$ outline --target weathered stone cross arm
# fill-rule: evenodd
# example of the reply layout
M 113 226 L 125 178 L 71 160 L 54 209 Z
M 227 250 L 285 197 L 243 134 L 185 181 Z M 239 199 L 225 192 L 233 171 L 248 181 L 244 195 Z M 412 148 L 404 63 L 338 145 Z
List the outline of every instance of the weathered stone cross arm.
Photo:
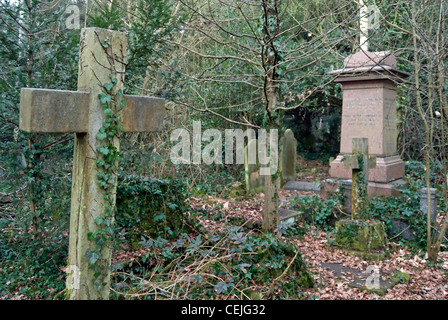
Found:
M 20 116 L 19 123 L 20 129 L 27 132 L 78 133 L 88 133 L 90 128 L 89 119 L 90 92 L 76 91 L 56 90 L 29 88 L 22 88 L 20 99 Z M 125 101 L 125 106 L 122 114 L 123 132 L 152 132 L 160 130 L 164 115 L 164 99 L 152 97 L 124 95 Z
M 376 168 L 376 157 L 368 154 L 368 138 L 360 138 L 354 137 L 356 138 L 352 138 L 352 154 L 344 156 L 342 160 L 345 169 L 360 170 L 367 170 L 371 168 Z
M 360 164 L 359 158 L 361 154 L 359 153 L 354 153 L 356 154 L 345 155 L 343 159 L 344 167 L 345 169 L 360 170 L 364 167 Z M 368 168 L 376 168 L 376 157 L 371 155 L 368 155 Z

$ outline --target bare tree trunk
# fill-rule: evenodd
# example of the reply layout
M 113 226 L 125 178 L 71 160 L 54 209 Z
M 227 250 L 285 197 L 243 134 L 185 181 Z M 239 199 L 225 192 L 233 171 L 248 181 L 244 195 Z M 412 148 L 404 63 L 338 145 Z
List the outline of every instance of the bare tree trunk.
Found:
M 274 111 L 277 105 L 279 92 L 278 88 L 276 67 L 279 61 L 278 49 L 276 48 L 274 40 L 278 37 L 280 25 L 277 0 L 263 0 L 262 4 L 264 13 L 264 46 L 262 61 L 265 72 L 265 82 L 264 91 L 266 102 L 266 112 L 268 119 L 268 130 L 276 129 L 278 125 L 278 119 L 274 115 Z M 278 205 L 279 200 L 278 195 L 278 175 L 276 174 L 265 176 L 264 199 L 263 222 L 263 230 L 273 232 L 277 227 L 279 222 Z
M 414 86 L 416 97 L 416 108 L 423 125 L 425 136 L 425 145 L 424 149 L 426 172 L 425 180 L 429 200 L 431 183 L 430 176 L 431 170 L 430 163 L 437 161 L 441 161 L 443 165 L 444 181 L 443 197 L 447 202 L 447 160 L 445 152 L 446 134 L 446 127 L 448 116 L 448 108 L 446 98 L 444 77 L 445 61 L 445 51 L 446 43 L 444 37 L 444 1 L 440 0 L 436 3 L 420 3 L 412 2 L 410 6 L 410 21 L 413 50 Z M 431 203 L 428 203 L 427 220 L 427 252 L 429 261 L 435 263 L 448 226 L 448 216 L 438 223 L 437 215 L 432 224 L 431 215 Z M 440 107 L 440 125 L 436 124 L 435 112 Z M 436 130 L 439 130 L 439 148 L 434 144 Z M 421 83 L 420 75 L 426 73 L 428 78 L 427 83 Z M 436 158 L 437 153 L 442 153 L 441 157 Z
M 430 130 L 429 126 L 423 107 L 422 100 L 420 92 L 420 80 L 419 78 L 421 66 L 420 66 L 418 46 L 417 37 L 418 37 L 416 28 L 417 24 L 416 19 L 415 5 L 413 2 L 412 9 L 412 33 L 413 39 L 414 61 L 414 69 L 416 100 L 417 109 L 424 126 L 425 134 L 425 142 L 426 146 L 425 151 L 426 175 L 425 179 L 426 181 L 426 186 L 428 194 L 428 200 L 431 197 L 430 192 L 430 147 L 431 149 Z M 427 251 L 429 257 L 431 250 L 431 204 L 429 200 L 428 204 L 427 219 Z
M 447 162 L 445 150 L 446 137 L 445 136 L 445 129 L 448 106 L 444 90 L 445 86 L 444 75 L 444 58 L 446 54 L 444 34 L 445 27 L 444 14 L 444 2 L 441 0 L 439 2 L 440 8 L 438 25 L 437 29 L 436 56 L 437 69 L 436 71 L 438 80 L 437 82 L 438 96 L 440 100 L 442 114 L 440 124 L 442 132 L 441 139 L 443 168 L 444 182 L 443 197 L 446 204 L 448 200 L 447 191 Z M 434 229 L 440 233 L 436 233 L 434 239 L 431 244 L 431 252 L 428 253 L 429 260 L 434 263 L 437 261 L 438 254 L 448 226 L 448 215 L 445 215 L 444 220 Z

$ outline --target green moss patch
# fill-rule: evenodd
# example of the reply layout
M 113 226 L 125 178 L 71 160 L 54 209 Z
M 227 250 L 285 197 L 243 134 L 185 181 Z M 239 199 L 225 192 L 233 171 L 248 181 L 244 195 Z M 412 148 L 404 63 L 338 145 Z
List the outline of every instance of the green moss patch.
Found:
M 385 246 L 386 242 L 386 235 L 384 223 L 377 221 L 347 220 L 344 219 L 336 222 L 335 240 L 335 244 L 345 248 L 357 250 L 363 252 L 371 252 L 376 249 L 379 249 Z

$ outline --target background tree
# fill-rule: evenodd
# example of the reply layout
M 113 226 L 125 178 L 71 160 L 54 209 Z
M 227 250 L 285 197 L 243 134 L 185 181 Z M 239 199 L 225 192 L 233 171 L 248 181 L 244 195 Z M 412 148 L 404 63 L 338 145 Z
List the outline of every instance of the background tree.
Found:
M 426 1 L 405 3 L 398 13 L 408 23 L 392 25 L 402 32 L 409 40 L 407 48 L 408 52 L 405 56 L 410 67 L 411 77 L 408 87 L 408 108 L 407 112 L 417 114 L 420 124 L 420 134 L 424 136 L 419 142 L 421 146 L 420 152 L 424 154 L 426 173 L 426 187 L 429 196 L 429 188 L 436 185 L 442 193 L 443 201 L 447 204 L 447 178 L 448 168 L 446 148 L 447 142 L 447 88 L 447 31 L 445 25 L 447 14 L 447 3 L 441 0 L 433 2 Z M 448 226 L 448 217 L 441 207 L 435 210 L 439 213 L 432 222 L 431 217 L 431 204 L 429 204 L 427 215 L 427 249 L 429 260 L 435 263 Z M 440 178 L 434 181 L 431 176 L 432 170 Z
M 193 1 L 179 0 L 189 15 L 182 34 L 174 44 L 185 50 L 185 64 L 182 72 L 189 81 L 185 100 L 178 102 L 197 111 L 211 114 L 227 121 L 235 126 L 244 127 L 276 129 L 285 129 L 280 125 L 285 111 L 289 111 L 303 106 L 319 95 L 330 101 L 330 93 L 326 87 L 333 79 L 325 74 L 331 68 L 328 63 L 335 64 L 340 57 L 338 47 L 348 51 L 347 39 L 351 37 L 356 41 L 356 28 L 352 28 L 351 24 L 355 23 L 357 6 L 350 2 L 342 6 L 336 1 L 227 1 L 215 0 Z M 271 230 L 277 226 L 277 197 L 275 176 L 266 178 L 265 195 L 265 207 L 264 220 L 266 229 Z

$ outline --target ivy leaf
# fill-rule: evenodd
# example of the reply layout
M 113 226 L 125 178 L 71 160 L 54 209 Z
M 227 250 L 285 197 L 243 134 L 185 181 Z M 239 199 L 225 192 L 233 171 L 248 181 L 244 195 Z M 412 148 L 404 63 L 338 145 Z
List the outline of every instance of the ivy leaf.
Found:
M 224 292 L 228 289 L 229 285 L 222 281 L 221 281 L 217 283 L 214 288 L 217 293 L 220 294 Z
M 98 132 L 96 138 L 97 136 L 97 139 L 101 141 L 102 140 L 104 140 L 107 136 L 108 135 L 104 132 Z
M 141 240 L 139 243 L 141 245 L 145 248 L 147 248 L 147 249 L 152 247 L 154 243 L 152 239 L 149 239 L 147 242 L 146 239 L 143 237 L 141 237 L 142 242 Z
M 100 256 L 97 252 L 93 251 L 90 248 L 86 250 L 85 257 L 88 258 L 91 264 L 95 264 L 98 260 L 100 257 Z
M 159 220 L 161 220 L 165 218 L 165 213 L 161 213 L 159 214 L 155 216 L 154 215 L 153 221 L 156 222 Z
M 101 104 L 106 104 L 107 102 L 111 102 L 111 96 L 107 95 L 103 92 L 102 92 L 97 96 L 99 96 Z
M 105 83 L 104 86 L 105 89 L 110 92 L 111 90 L 114 86 L 114 84 L 112 83 Z
M 169 201 L 168 206 L 171 210 L 176 210 L 174 209 L 178 208 L 178 205 L 170 202 Z
M 199 275 L 194 275 L 190 277 L 194 280 L 194 283 L 200 283 L 198 284 L 202 283 L 203 279 L 202 275 L 198 274 Z
M 106 146 L 101 146 L 103 147 L 100 147 L 96 150 L 99 152 L 107 156 L 108 155 L 110 151 L 109 150 Z

